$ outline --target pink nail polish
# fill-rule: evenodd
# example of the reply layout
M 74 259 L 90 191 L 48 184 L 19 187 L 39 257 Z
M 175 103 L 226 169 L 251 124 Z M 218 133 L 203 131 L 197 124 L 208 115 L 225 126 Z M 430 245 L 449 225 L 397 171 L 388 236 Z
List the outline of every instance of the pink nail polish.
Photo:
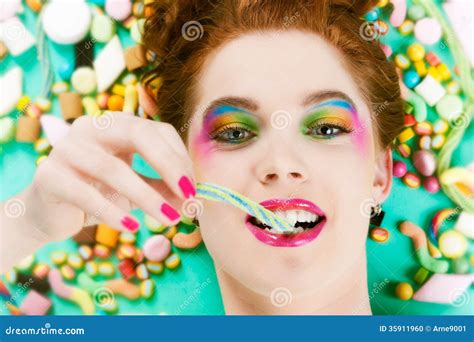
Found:
M 182 176 L 179 181 L 178 184 L 181 189 L 182 192 L 186 199 L 187 198 L 194 197 L 196 194 L 196 190 L 189 178 L 185 176 Z
M 121 220 L 122 225 L 130 231 L 134 232 L 138 229 L 139 225 L 139 223 L 134 219 L 130 217 L 126 216 Z
M 163 203 L 161 207 L 161 209 L 162 213 L 166 216 L 172 221 L 173 221 L 177 220 L 180 216 L 180 214 L 172 207 L 168 204 L 167 203 Z

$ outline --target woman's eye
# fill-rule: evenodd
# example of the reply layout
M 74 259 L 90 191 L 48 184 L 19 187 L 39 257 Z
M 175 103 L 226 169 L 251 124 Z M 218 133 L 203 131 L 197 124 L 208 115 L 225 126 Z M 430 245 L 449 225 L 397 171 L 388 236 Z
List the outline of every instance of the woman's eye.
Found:
M 232 128 L 228 128 L 224 129 L 217 133 L 213 135 L 212 139 L 213 139 L 219 142 L 226 143 L 234 144 L 241 143 L 245 142 L 257 135 L 249 130 L 245 128 L 239 127 L 234 127 Z
M 307 134 L 313 136 L 325 138 L 332 138 L 345 133 L 349 133 L 350 131 L 346 128 L 331 124 L 320 124 L 313 127 L 308 128 L 308 130 Z

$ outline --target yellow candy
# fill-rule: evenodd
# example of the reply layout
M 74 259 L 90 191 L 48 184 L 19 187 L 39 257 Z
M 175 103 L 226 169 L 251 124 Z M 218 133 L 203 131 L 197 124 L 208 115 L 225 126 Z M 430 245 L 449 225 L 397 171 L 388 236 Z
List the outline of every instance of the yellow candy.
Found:
M 51 146 L 46 138 L 39 138 L 34 144 L 34 148 L 36 152 L 40 154 L 44 154 L 48 153 L 51 149 Z
M 439 243 L 439 248 L 442 254 L 446 257 L 451 259 L 455 259 L 463 256 L 465 253 L 468 247 L 466 238 L 459 232 L 454 230 L 450 230 L 443 233 L 439 238 L 438 245 Z
M 101 114 L 101 110 L 100 110 L 99 106 L 94 98 L 89 96 L 87 96 L 82 99 L 82 103 L 86 113 L 89 115 L 96 116 Z
M 428 69 L 428 74 L 432 76 L 435 80 L 440 81 L 438 82 L 442 81 L 442 79 L 441 75 L 436 67 L 432 66 L 431 65 Z
M 374 241 L 379 242 L 383 242 L 387 241 L 389 237 L 389 233 L 386 229 L 379 227 L 371 229 L 370 234 L 370 236 Z
M 67 255 L 65 251 L 54 251 L 51 255 L 51 261 L 56 265 L 61 265 L 65 263 L 67 259 Z
M 24 112 L 27 107 L 30 103 L 31 101 L 29 97 L 30 96 L 25 95 L 21 97 L 17 104 L 16 109 L 21 112 Z
M 136 270 L 135 268 L 137 278 L 141 280 L 144 280 L 149 278 L 149 273 L 147 268 L 145 264 L 139 264 L 138 266 L 137 264 Z
M 173 253 L 165 259 L 165 266 L 169 269 L 173 269 L 177 268 L 180 264 L 180 258 L 178 254 L 174 253 Z
M 415 135 L 415 133 L 411 127 L 409 127 L 405 129 L 399 134 L 398 138 L 401 143 L 404 143 L 408 141 L 414 137 Z
M 171 240 L 176 234 L 178 231 L 177 226 L 170 226 L 166 231 L 164 234 L 167 238 Z
M 123 107 L 124 101 L 123 97 L 119 95 L 112 95 L 108 98 L 107 105 L 109 110 L 114 111 L 122 111 Z
M 122 232 L 119 237 L 119 241 L 120 243 L 125 244 L 134 245 L 136 241 L 136 235 L 132 233 L 126 232 Z
M 446 64 L 442 63 L 435 67 L 440 75 L 441 79 L 441 81 L 447 81 L 451 79 L 451 73 L 449 69 Z
M 68 264 L 73 268 L 77 270 L 83 268 L 84 264 L 84 262 L 80 256 L 79 254 L 70 254 L 68 257 Z
M 441 148 L 444 144 L 446 140 L 446 138 L 444 135 L 440 134 L 436 134 L 433 138 L 431 143 L 431 147 L 435 150 L 441 149 Z
M 425 62 L 422 60 L 414 63 L 414 66 L 416 71 L 420 77 L 422 77 L 426 76 L 427 72 L 427 70 Z
M 103 262 L 99 264 L 98 267 L 99 274 L 106 277 L 110 277 L 114 275 L 115 274 L 115 270 L 114 265 L 110 262 Z
M 156 286 L 153 280 L 149 279 L 145 280 L 140 284 L 140 293 L 143 298 L 148 299 L 152 297 L 154 295 Z
M 37 167 L 39 164 L 40 166 L 40 163 L 44 161 L 47 157 L 47 155 L 43 155 L 39 157 L 38 157 L 35 163 Z
M 125 95 L 125 91 L 126 87 L 123 85 L 119 84 L 115 84 L 112 88 L 112 93 L 116 95 L 119 95 L 123 97 Z
M 135 85 L 126 85 L 124 101 L 123 110 L 125 112 L 135 113 L 138 107 L 138 92 Z
M 66 264 L 66 265 L 61 266 L 60 271 L 61 274 L 64 279 L 68 280 L 72 280 L 75 278 L 76 274 L 73 268 L 70 266 Z
M 408 47 L 407 52 L 408 57 L 414 62 L 422 61 L 425 55 L 425 51 L 424 47 L 420 44 L 419 43 L 416 43 L 412 44 Z
M 397 148 L 398 151 L 404 158 L 408 158 L 411 154 L 411 147 L 409 145 L 405 144 L 399 144 Z
M 97 275 L 98 275 L 98 266 L 96 262 L 94 261 L 88 261 L 85 266 L 85 268 L 86 272 L 89 276 L 94 277 Z
M 113 248 L 116 246 L 120 232 L 116 230 L 111 227 L 104 224 L 99 224 L 96 231 L 96 242 L 111 248 Z
M 414 28 L 414 24 L 413 21 L 409 20 L 405 20 L 402 24 L 398 29 L 400 33 L 400 34 L 405 36 L 410 34 L 412 33 Z
M 432 144 L 431 140 L 432 140 L 430 136 L 425 136 L 427 135 L 423 136 L 422 136 L 419 141 L 419 145 L 420 149 L 427 150 L 429 150 L 430 149 Z
M 164 270 L 162 262 L 158 262 L 148 261 L 146 262 L 146 266 L 150 273 L 155 274 L 161 274 L 163 271 Z
M 403 300 L 408 300 L 412 298 L 413 294 L 413 290 L 412 286 L 408 283 L 402 282 L 403 283 L 399 283 L 396 288 L 396 293 L 397 297 Z
M 398 54 L 395 56 L 395 60 L 394 60 L 397 67 L 403 70 L 405 70 L 409 68 L 410 64 L 410 62 L 406 56 L 402 54 Z
M 440 119 L 433 124 L 433 132 L 437 134 L 443 134 L 447 132 L 449 128 L 449 124 L 444 120 Z
M 453 80 L 449 82 L 446 87 L 447 93 L 452 95 L 456 95 L 460 94 L 461 88 L 459 82 L 455 80 Z

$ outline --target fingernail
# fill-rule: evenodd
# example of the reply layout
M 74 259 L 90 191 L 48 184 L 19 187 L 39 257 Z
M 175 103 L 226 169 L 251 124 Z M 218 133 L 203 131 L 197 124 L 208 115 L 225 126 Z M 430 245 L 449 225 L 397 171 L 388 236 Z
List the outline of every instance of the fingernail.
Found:
M 132 232 L 135 232 L 139 227 L 139 223 L 134 219 L 128 216 L 125 216 L 121 221 L 122 225 L 127 229 Z
M 161 207 L 161 209 L 162 213 L 166 216 L 172 221 L 173 221 L 177 220 L 180 216 L 180 215 L 173 207 L 166 203 L 163 203 Z
M 182 192 L 186 199 L 187 198 L 194 197 L 196 194 L 196 190 L 192 183 L 187 176 L 182 176 L 178 182 L 179 186 L 180 187 Z

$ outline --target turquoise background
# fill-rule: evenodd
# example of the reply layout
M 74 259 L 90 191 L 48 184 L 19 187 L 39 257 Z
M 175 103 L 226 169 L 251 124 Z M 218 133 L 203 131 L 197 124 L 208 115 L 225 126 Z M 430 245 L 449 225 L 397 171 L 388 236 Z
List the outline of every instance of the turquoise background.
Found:
M 396 227 L 399 221 L 410 219 L 426 229 L 432 216 L 440 209 L 454 206 L 442 192 L 432 195 L 421 189 L 409 189 L 399 179 L 395 179 L 392 193 L 384 205 L 386 215 L 383 225 L 390 231 L 390 239 L 383 244 L 367 239 L 368 274 L 369 294 L 373 311 L 376 315 L 441 314 L 473 314 L 473 299 L 460 307 L 400 300 L 393 295 L 396 284 L 401 281 L 406 281 L 414 285 L 412 278 L 419 266 L 414 256 L 411 241 L 399 233 Z M 193 315 L 224 314 L 221 298 L 212 260 L 205 247 L 202 245 L 194 251 L 178 251 L 183 263 L 176 271 L 165 270 L 162 275 L 154 276 L 157 286 L 157 294 L 148 301 L 143 299 L 133 302 L 118 298 L 120 314 L 188 314 Z M 25 189 L 31 181 L 34 175 L 37 155 L 31 144 L 11 142 L 5 145 L 0 145 L 0 200 L 4 201 Z M 1 62 L 0 75 L 15 65 L 21 66 L 25 72 L 24 81 L 24 93 L 33 98 L 39 93 L 41 82 L 40 68 L 34 49 L 16 59 L 9 56 Z M 474 133 L 474 125 L 470 124 L 462 143 L 453 155 L 453 166 L 464 166 L 473 161 Z M 48 43 L 55 69 L 61 64 L 73 61 L 73 47 Z M 50 264 L 49 255 L 53 250 L 62 249 L 70 251 L 77 249 L 75 242 L 69 240 L 58 243 L 51 243 L 37 253 L 37 259 Z M 404 52 L 414 38 L 401 37 L 396 30 L 391 30 L 383 41 L 390 44 L 395 52 L 400 49 Z M 49 294 L 55 304 L 51 314 L 82 314 L 77 306 Z M 435 52 L 452 68 L 453 61 L 442 41 L 426 50 Z M 31 32 L 34 32 L 36 15 L 25 7 L 25 13 L 20 16 Z M 124 46 L 133 44 L 126 29 L 120 28 L 119 34 Z M 143 242 L 150 234 L 145 228 L 139 232 L 139 241 Z M 139 159 L 136 165 L 136 170 L 151 171 Z M 16 293 L 20 303 L 24 294 L 10 286 L 11 293 Z M 58 104 L 55 99 L 53 110 L 55 115 L 60 116 Z M 437 116 L 434 111 L 430 109 L 429 120 L 434 122 Z M 143 215 L 141 211 L 135 211 L 136 216 L 143 222 Z M 0 314 L 8 314 L 4 305 L 0 305 Z M 471 299 L 474 292 L 472 287 L 469 294 Z M 394 159 L 402 158 L 394 152 Z M 95 49 L 100 50 L 102 46 L 98 43 Z M 383 286 L 385 279 L 389 280 L 387 285 Z

